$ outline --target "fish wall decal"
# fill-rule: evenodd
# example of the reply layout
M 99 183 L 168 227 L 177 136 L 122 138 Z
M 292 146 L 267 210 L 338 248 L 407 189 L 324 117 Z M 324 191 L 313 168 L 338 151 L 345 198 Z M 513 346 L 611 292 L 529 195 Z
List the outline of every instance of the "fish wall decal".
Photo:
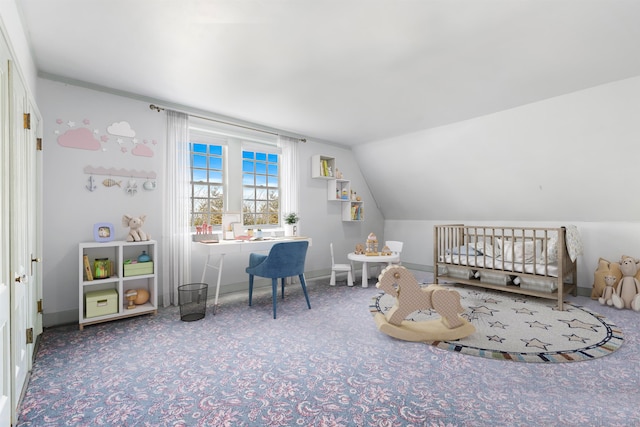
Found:
M 103 180 L 103 182 L 102 182 L 104 186 L 109 187 L 116 186 L 121 187 L 121 185 L 122 181 L 117 181 L 113 179 L 110 178 Z

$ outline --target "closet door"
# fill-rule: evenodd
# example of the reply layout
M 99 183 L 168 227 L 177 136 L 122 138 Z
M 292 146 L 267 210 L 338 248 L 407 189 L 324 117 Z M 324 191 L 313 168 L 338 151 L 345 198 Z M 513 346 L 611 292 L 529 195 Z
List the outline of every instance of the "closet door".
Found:
M 32 234 L 37 231 L 37 206 L 32 205 L 36 192 L 36 181 L 32 161 L 35 157 L 35 143 L 31 141 L 30 122 L 31 112 L 27 92 L 20 76 L 10 60 L 9 65 L 9 79 L 11 91 L 9 108 L 10 138 L 10 208 L 9 212 L 10 240 L 10 266 L 13 279 L 11 292 L 12 370 L 13 389 L 12 394 L 12 407 L 16 409 L 31 366 L 35 337 L 33 320 L 34 316 L 36 291 L 33 286 L 32 279 L 31 256 L 37 250 L 33 246 Z
M 10 322 L 10 278 L 9 239 L 9 171 L 8 116 L 9 87 L 8 70 L 9 52 L 3 38 L 0 36 L 0 426 L 6 426 L 11 425 L 12 407 L 11 342 L 10 338 L 12 334 Z

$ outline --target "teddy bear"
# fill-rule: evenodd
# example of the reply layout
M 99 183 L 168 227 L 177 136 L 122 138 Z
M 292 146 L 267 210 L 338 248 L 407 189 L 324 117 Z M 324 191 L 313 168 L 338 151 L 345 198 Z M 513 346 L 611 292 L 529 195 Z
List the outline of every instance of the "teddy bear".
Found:
M 604 276 L 605 288 L 603 291 L 602 295 L 598 300 L 599 304 L 605 305 L 613 306 L 612 296 L 615 292 L 614 286 L 617 280 L 616 276 L 609 275 Z
M 130 215 L 124 214 L 122 220 L 123 226 L 131 228 L 127 236 L 126 241 L 146 241 L 150 239 L 150 235 L 146 234 L 141 228 L 144 223 L 146 219 L 146 215 L 142 215 L 138 217 L 134 217 Z
M 640 281 L 634 277 L 638 273 L 639 264 L 636 260 L 630 257 L 623 257 L 620 263 L 620 269 L 623 275 L 616 290 L 611 297 L 614 306 L 619 309 L 626 308 L 630 308 L 636 311 L 640 311 Z

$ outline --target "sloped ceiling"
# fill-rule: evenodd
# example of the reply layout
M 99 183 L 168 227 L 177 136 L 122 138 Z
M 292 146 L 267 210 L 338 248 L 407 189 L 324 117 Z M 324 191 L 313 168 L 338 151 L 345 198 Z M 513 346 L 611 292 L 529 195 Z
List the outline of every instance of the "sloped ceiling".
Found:
M 250 122 L 323 141 L 354 145 L 460 121 L 640 74 L 640 1 L 626 0 L 259 0 L 17 0 L 38 68 L 44 77 L 81 82 Z

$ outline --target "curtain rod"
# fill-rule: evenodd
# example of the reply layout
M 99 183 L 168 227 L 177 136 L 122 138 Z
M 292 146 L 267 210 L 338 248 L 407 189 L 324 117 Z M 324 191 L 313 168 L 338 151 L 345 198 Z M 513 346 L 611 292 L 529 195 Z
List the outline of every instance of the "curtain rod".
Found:
M 221 120 L 189 113 L 182 111 L 180 111 L 192 117 L 211 121 L 241 128 L 273 135 L 280 136 L 281 134 L 251 127 Z M 149 108 L 158 112 L 166 110 L 167 109 L 150 103 Z M 306 138 L 292 137 L 299 141 L 305 143 L 307 142 Z M 176 109 L 171 111 L 177 111 Z M 281 135 L 286 137 L 287 135 Z

